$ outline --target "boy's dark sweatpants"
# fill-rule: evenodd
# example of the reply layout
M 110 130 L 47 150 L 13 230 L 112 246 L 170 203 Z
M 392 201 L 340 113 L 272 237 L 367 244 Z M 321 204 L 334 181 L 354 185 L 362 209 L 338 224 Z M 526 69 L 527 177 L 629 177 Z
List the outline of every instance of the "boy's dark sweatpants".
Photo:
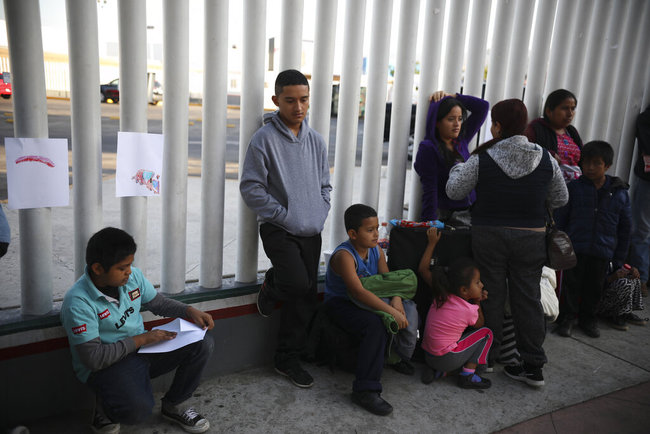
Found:
M 382 392 L 381 375 L 383 370 L 385 349 L 389 338 L 388 332 L 379 315 L 371 311 L 360 308 L 347 298 L 341 297 L 333 297 L 326 301 L 326 312 L 334 323 L 347 332 L 359 339 L 360 343 L 353 387 L 353 392 L 370 391 Z
M 280 325 L 278 336 L 278 343 L 275 356 L 275 366 L 280 367 L 296 362 L 305 349 L 307 337 L 307 327 L 315 311 L 317 303 L 317 277 L 321 245 L 321 234 L 308 237 L 294 236 L 283 229 L 270 223 L 262 223 L 260 227 L 260 234 L 265 252 L 273 267 L 273 275 L 272 284 L 268 288 L 272 298 L 282 302 Z
M 561 320 L 578 318 L 580 323 L 585 324 L 593 323 L 596 319 L 596 310 L 602 295 L 604 287 L 607 269 L 609 261 L 605 259 L 583 254 L 576 254 L 577 258 L 577 264 L 574 268 L 563 271 L 562 294 L 562 302 L 560 305 L 560 316 Z

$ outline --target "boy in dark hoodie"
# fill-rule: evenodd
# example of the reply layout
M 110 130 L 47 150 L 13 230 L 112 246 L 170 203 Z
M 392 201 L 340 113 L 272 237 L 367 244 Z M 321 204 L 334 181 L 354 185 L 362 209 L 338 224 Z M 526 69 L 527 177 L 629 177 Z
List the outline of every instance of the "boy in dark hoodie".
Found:
M 627 183 L 615 176 L 605 175 L 613 162 L 614 151 L 609 143 L 602 141 L 592 141 L 583 146 L 580 164 L 583 172 L 580 178 L 568 184 L 569 203 L 555 212 L 555 220 L 558 227 L 570 236 L 578 261 L 576 267 L 564 272 L 560 321 L 556 332 L 565 337 L 570 337 L 575 318 L 585 334 L 595 338 L 600 336 L 596 316 L 596 309 L 601 297 L 609 263 L 613 262 L 614 269 L 618 269 L 623 265 L 630 244 L 631 222 L 631 210 Z
M 305 347 L 307 337 L 306 328 L 315 310 L 317 289 L 317 276 L 321 245 L 321 232 L 330 207 L 330 193 L 331 189 L 326 144 L 320 134 L 309 127 L 305 118 L 309 107 L 309 85 L 305 76 L 297 70 L 286 70 L 277 75 L 273 100 L 279 111 L 265 116 L 264 125 L 253 135 L 244 160 L 240 184 L 240 192 L 244 201 L 258 216 L 259 229 L 264 249 L 272 264 L 259 291 L 257 305 L 260 314 L 266 318 L 272 313 L 278 301 L 282 301 L 280 325 L 274 363 L 276 372 L 289 378 L 296 386 L 305 388 L 313 386 L 313 377 L 301 367 L 299 359 Z

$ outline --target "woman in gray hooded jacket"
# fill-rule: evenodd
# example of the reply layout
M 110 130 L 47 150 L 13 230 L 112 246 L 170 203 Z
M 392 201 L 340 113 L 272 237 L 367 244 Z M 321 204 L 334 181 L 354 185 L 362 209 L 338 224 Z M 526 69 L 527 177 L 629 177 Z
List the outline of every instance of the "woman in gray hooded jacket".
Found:
M 475 188 L 476 200 L 472 209 L 472 248 L 474 257 L 479 267 L 484 285 L 490 296 L 482 305 L 485 316 L 485 325 L 494 331 L 494 340 L 489 359 L 491 365 L 500 351 L 505 300 L 509 298 L 517 339 L 517 348 L 524 362 L 522 366 L 505 366 L 505 373 L 510 377 L 536 387 L 544 385 L 542 367 L 547 361 L 543 347 L 545 332 L 545 321 L 540 299 L 540 281 L 543 265 L 546 259 L 545 236 L 545 218 L 547 208 L 553 209 L 564 205 L 568 199 L 567 189 L 557 162 L 540 146 L 530 142 L 522 135 L 527 123 L 527 109 L 521 100 L 509 99 L 496 104 L 491 110 L 493 139 L 477 148 L 466 162 L 452 168 L 446 188 L 447 194 L 451 199 L 463 197 Z

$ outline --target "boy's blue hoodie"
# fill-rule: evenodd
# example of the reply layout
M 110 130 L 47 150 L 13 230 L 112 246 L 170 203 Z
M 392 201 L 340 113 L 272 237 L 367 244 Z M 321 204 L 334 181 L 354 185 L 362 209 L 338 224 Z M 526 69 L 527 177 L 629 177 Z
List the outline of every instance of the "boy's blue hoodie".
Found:
M 558 227 L 569 235 L 576 253 L 598 257 L 612 261 L 616 269 L 623 265 L 629 248 L 631 228 L 631 210 L 628 192 L 629 185 L 618 177 L 606 175 L 606 180 L 603 186 L 597 191 L 593 182 L 584 176 L 568 184 L 569 198 L 569 203 L 555 212 L 555 220 Z
M 240 183 L 240 192 L 244 201 L 258 216 L 258 221 L 271 223 L 296 236 L 312 236 L 321 232 L 330 207 L 330 195 L 331 187 L 326 145 L 321 135 L 309 127 L 304 119 L 297 137 L 281 120 L 277 111 L 264 116 L 265 125 L 253 135 L 245 157 Z

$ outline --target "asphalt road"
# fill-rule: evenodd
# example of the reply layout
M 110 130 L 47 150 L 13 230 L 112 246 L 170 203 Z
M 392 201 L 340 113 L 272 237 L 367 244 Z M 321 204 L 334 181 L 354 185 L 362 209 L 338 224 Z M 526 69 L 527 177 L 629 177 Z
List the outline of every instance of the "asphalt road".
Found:
M 101 103 L 102 150 L 103 159 L 102 166 L 103 176 L 112 176 L 115 172 L 115 166 L 117 143 L 117 136 L 119 129 L 119 104 Z M 199 176 L 201 165 L 202 110 L 201 105 L 189 105 L 188 140 L 188 172 L 190 176 Z M 71 135 L 70 100 L 47 99 L 49 138 L 67 138 L 69 149 L 71 149 Z M 239 151 L 239 108 L 228 108 L 227 123 L 226 163 L 226 177 L 233 179 L 237 178 Z M 0 99 L 0 137 L 14 137 L 13 124 L 13 106 L 11 100 Z M 148 133 L 162 133 L 163 105 L 154 106 L 148 105 Z M 6 171 L 4 139 L 0 145 L 0 200 L 7 201 Z M 336 137 L 336 117 L 331 119 L 328 155 L 330 167 L 334 166 L 335 145 Z M 360 166 L 363 132 L 363 119 L 359 119 L 357 135 L 356 165 Z M 384 146 L 383 165 L 387 160 L 387 142 Z

